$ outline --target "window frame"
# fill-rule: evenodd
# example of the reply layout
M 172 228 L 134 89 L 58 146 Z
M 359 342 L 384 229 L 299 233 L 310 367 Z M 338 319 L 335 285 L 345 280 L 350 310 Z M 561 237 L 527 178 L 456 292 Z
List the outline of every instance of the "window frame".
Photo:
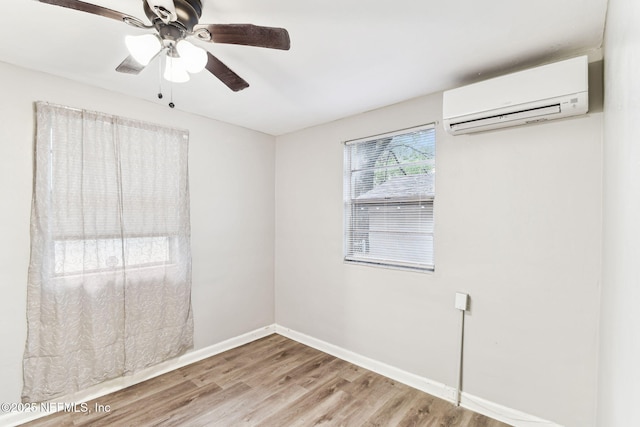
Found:
M 344 160 L 343 175 L 343 262 L 347 264 L 362 265 L 423 272 L 435 272 L 435 200 L 436 196 L 435 187 L 436 137 L 436 123 L 434 122 L 381 134 L 346 141 L 342 143 Z M 363 170 L 353 168 L 350 147 L 356 144 L 369 143 L 379 140 L 429 130 L 433 131 L 433 158 L 429 161 L 433 166 L 433 191 L 429 196 L 408 198 L 404 197 L 388 197 L 357 201 L 351 197 L 352 189 L 352 174 Z M 417 206 L 430 205 L 430 226 L 430 232 L 424 232 L 406 233 L 417 236 L 424 235 L 428 236 L 427 245 L 430 243 L 431 262 L 416 262 L 391 259 L 381 259 L 356 256 L 353 249 L 354 243 L 354 235 L 357 227 L 353 225 L 355 208 L 382 206 Z M 416 219 L 418 225 L 425 225 L 423 221 Z M 399 163 L 399 166 L 412 164 L 410 163 Z M 375 170 L 376 166 L 370 169 Z

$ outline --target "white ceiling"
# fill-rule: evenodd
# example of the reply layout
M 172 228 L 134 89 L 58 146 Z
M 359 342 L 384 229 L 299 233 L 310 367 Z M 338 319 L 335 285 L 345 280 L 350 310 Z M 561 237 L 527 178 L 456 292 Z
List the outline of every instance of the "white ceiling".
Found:
M 199 23 L 244 23 L 287 28 L 291 38 L 291 51 L 281 51 L 234 45 L 200 43 L 251 84 L 246 90 L 234 93 L 206 71 L 194 76 L 188 83 L 173 85 L 173 97 L 176 108 L 275 135 L 282 134 L 474 81 L 503 72 L 599 49 L 602 42 L 607 0 L 539 0 L 535 1 L 485 0 L 203 0 L 203 15 Z M 4 19 L 0 29 L 0 61 L 38 70 L 156 102 L 167 103 L 167 96 L 161 101 L 156 98 L 159 81 L 157 60 L 138 76 L 116 73 L 114 69 L 127 55 L 123 36 L 145 32 L 110 19 L 29 0 L 3 0 Z M 146 22 L 141 0 L 84 0 L 138 17 Z

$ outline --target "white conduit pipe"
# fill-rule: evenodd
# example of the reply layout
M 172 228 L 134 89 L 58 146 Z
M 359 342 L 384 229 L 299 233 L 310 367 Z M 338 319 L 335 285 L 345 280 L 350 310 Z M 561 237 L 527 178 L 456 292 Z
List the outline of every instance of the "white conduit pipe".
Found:
M 460 323 L 459 356 L 458 371 L 456 387 L 456 393 L 455 402 L 456 406 L 460 406 L 462 385 L 463 371 L 464 338 L 464 328 L 465 314 L 468 307 L 468 302 L 469 298 L 468 294 L 460 293 L 456 293 L 455 308 L 460 310 L 461 317 Z

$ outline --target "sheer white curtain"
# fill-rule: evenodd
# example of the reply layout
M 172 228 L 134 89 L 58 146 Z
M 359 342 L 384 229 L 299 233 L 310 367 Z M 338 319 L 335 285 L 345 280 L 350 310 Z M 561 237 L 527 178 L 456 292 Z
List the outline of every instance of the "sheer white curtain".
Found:
M 78 110 L 37 102 L 37 122 L 34 190 L 31 221 L 31 256 L 28 278 L 28 335 L 24 358 L 24 379 L 23 400 L 31 402 L 49 400 L 160 362 L 184 352 L 193 345 L 193 324 L 191 308 L 191 267 L 188 171 L 188 136 L 186 132 L 98 113 Z

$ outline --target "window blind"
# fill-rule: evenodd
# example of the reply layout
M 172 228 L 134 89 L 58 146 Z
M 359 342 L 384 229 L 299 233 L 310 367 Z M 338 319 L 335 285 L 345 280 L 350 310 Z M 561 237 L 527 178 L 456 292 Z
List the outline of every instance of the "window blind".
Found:
M 434 269 L 434 250 L 435 146 L 435 129 L 432 124 L 372 137 L 346 142 L 344 149 L 344 206 L 345 224 L 344 241 L 345 261 L 429 270 Z
M 71 239 L 86 235 L 87 229 L 93 230 L 99 237 L 109 238 L 123 234 L 128 237 L 174 235 L 183 221 L 180 194 L 186 187 L 187 165 L 183 155 L 187 142 L 187 136 L 184 131 L 167 128 L 160 129 L 155 125 L 94 112 L 69 110 L 52 124 L 50 133 L 52 213 L 57 239 Z
M 181 130 L 159 127 L 152 124 L 94 112 L 66 109 L 63 114 L 56 115 L 49 126 L 50 198 L 55 260 L 55 272 L 57 276 L 106 271 L 124 266 L 149 266 L 174 262 L 176 240 L 180 227 L 185 221 L 183 192 L 186 188 L 187 167 L 186 158 L 187 134 Z

